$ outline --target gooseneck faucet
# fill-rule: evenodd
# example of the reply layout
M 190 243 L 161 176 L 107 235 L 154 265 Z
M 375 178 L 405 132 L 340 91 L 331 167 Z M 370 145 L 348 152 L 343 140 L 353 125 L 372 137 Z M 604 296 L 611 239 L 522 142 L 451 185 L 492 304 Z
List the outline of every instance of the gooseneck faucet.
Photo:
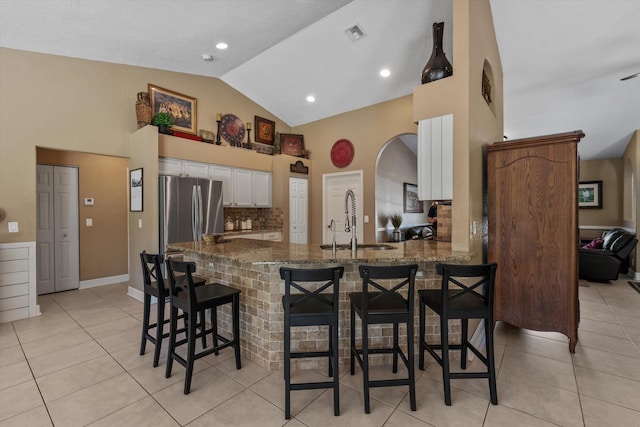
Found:
M 332 254 L 335 258 L 337 249 L 336 244 L 335 223 L 335 222 L 332 218 L 330 224 L 328 228 L 332 231 Z
M 345 232 L 351 232 L 352 234 L 351 244 L 352 256 L 356 255 L 357 244 L 356 229 L 356 207 L 355 194 L 350 188 L 345 195 L 345 213 L 346 217 L 345 226 Z M 349 221 L 349 214 L 348 201 L 350 196 L 351 198 L 351 204 L 352 208 L 351 223 Z

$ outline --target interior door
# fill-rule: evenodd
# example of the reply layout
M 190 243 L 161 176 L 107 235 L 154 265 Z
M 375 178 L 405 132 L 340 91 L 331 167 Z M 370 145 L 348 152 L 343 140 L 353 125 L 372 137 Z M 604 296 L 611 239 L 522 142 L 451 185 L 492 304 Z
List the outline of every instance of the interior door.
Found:
M 78 194 L 78 168 L 46 165 L 37 165 L 37 216 L 38 220 L 37 229 L 37 289 L 39 294 L 75 289 L 79 288 L 79 231 Z
M 345 173 L 323 174 L 323 244 L 331 244 L 333 237 L 330 225 L 333 219 L 335 226 L 336 243 L 345 244 L 351 243 L 352 233 L 345 231 L 345 227 L 347 215 L 345 212 L 345 206 L 348 205 L 348 215 L 350 223 L 353 213 L 350 199 L 346 205 L 345 200 L 346 192 L 350 189 L 354 192 L 356 200 L 356 236 L 359 243 L 363 243 L 363 220 L 362 171 L 354 171 Z
M 298 243 L 307 244 L 307 222 L 308 214 L 307 210 L 308 202 L 308 181 L 305 179 L 290 177 L 289 182 L 289 207 L 290 211 L 289 238 L 290 243 Z

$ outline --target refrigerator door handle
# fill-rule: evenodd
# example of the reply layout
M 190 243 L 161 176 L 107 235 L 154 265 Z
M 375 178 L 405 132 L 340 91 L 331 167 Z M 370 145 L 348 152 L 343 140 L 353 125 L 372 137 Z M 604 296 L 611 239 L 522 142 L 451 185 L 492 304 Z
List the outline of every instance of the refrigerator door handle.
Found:
M 197 185 L 197 198 L 198 208 L 197 212 L 198 218 L 198 223 L 196 240 L 198 240 L 199 241 L 202 235 L 203 231 L 203 206 L 202 193 L 202 189 L 200 185 Z
M 196 185 L 192 186 L 191 210 L 191 217 L 192 235 L 194 242 L 197 238 L 197 210 L 198 209 L 197 202 L 197 198 Z

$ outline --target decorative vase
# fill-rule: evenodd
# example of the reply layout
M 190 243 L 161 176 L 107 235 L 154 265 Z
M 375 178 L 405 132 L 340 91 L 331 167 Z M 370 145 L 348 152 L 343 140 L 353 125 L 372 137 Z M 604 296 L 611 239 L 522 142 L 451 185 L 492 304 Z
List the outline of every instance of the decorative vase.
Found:
M 138 128 L 141 128 L 151 123 L 152 117 L 152 108 L 150 104 L 149 96 L 147 92 L 140 92 L 137 94 L 136 109 L 136 113 Z
M 423 84 L 451 76 L 453 73 L 452 65 L 447 59 L 443 49 L 443 42 L 444 22 L 438 22 L 433 24 L 433 48 L 431 56 L 429 59 L 422 72 L 421 82 Z
M 166 125 L 158 125 L 158 129 L 159 133 L 170 135 L 174 134 L 173 133 L 170 129 L 170 126 Z

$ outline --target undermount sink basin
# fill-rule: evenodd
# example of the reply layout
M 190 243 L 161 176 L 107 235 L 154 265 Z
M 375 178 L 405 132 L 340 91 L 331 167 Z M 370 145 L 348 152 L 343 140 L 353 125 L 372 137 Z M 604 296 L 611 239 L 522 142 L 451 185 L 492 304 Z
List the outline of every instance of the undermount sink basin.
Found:
M 386 244 L 358 244 L 356 249 L 371 250 L 382 250 L 397 249 L 394 246 Z M 337 244 L 336 247 L 337 250 L 350 250 L 352 245 L 348 244 Z M 333 245 L 329 244 L 324 244 L 319 247 L 325 250 L 331 250 Z

